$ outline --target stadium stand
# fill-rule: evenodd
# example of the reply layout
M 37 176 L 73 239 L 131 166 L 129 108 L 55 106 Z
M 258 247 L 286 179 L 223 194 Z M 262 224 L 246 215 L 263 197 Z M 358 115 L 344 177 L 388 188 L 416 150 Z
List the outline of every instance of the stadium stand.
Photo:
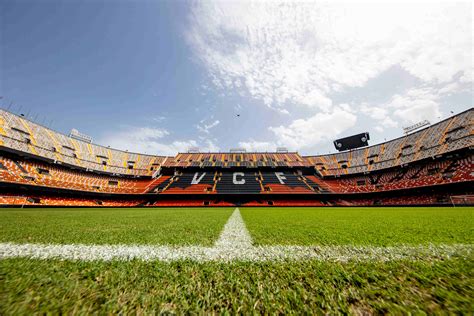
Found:
M 134 200 L 108 199 L 101 198 L 99 199 L 72 197 L 62 197 L 48 196 L 36 195 L 31 195 L 20 196 L 10 195 L 0 195 L 0 205 L 34 206 L 76 206 L 107 207 L 131 207 L 143 204 L 143 200 L 136 199 Z
M 74 139 L 60 133 L 51 130 L 47 128 L 4 110 L 0 110 L 0 146 L 20 152 L 31 154 L 40 157 L 89 170 L 128 175 L 141 175 L 139 176 L 151 175 L 162 166 L 168 157 L 162 156 L 155 156 L 132 153 L 108 148 L 101 146 Z
M 409 190 L 441 190 L 453 194 L 464 195 L 474 180 L 472 147 L 474 147 L 472 121 L 474 110 L 470 109 L 464 112 L 421 130 L 387 142 L 364 148 L 333 154 L 313 156 L 301 156 L 295 152 L 259 153 L 255 152 L 201 153 L 179 153 L 174 157 L 146 155 L 117 150 L 71 138 L 4 110 L 0 110 L 0 186 L 14 192 L 0 199 L 1 204 L 19 205 L 20 201 L 25 205 L 110 206 L 174 206 L 203 206 L 248 205 L 259 206 L 278 205 L 311 206 L 338 205 L 342 206 L 359 205 L 438 204 L 446 199 L 447 194 L 424 193 L 414 196 L 402 192 Z M 25 198 L 15 197 L 20 190 Z M 369 198 L 363 197 L 371 194 L 381 194 Z M 63 195 L 62 191 L 69 191 L 68 196 Z M 383 196 L 390 193 L 392 197 Z
M 183 194 L 193 194 L 212 193 L 216 193 L 213 189 L 217 172 L 211 172 L 207 171 L 201 172 L 187 172 L 183 171 L 176 175 L 173 182 L 166 188 L 163 193 L 168 194 L 180 193 Z
M 328 155 L 302 157 L 314 165 L 320 174 L 326 176 L 338 176 L 346 174 L 354 174 L 384 169 L 407 164 L 424 159 L 434 157 L 464 148 L 468 148 L 473 146 L 473 108 L 464 112 L 419 131 L 413 133 L 394 140 L 377 145 L 352 151 Z
M 0 180 L 13 183 L 21 183 L 49 187 L 75 189 L 81 191 L 88 191 L 112 193 L 145 193 L 150 186 L 154 181 L 147 179 L 116 177 L 105 175 L 85 172 L 77 170 L 72 170 L 62 166 L 24 160 L 15 160 L 4 157 L 0 157 L 0 163 L 5 167 L 0 169 Z
M 426 195 L 428 194 L 420 194 L 422 195 L 410 196 L 399 196 L 387 198 L 387 197 L 382 198 L 370 199 L 362 199 L 344 200 L 340 199 L 336 201 L 334 201 L 334 205 L 345 206 L 390 206 L 413 205 L 453 205 L 448 196 L 444 195 L 436 194 Z
M 219 193 L 244 194 L 257 194 L 261 192 L 261 185 L 258 179 L 258 175 L 256 171 L 242 171 L 230 172 L 224 171 L 226 172 L 220 172 L 217 177 L 216 191 Z
M 424 164 L 418 164 L 394 170 L 389 170 L 367 175 L 354 176 L 350 176 L 342 178 L 326 179 L 322 180 L 315 176 L 307 176 L 308 180 L 315 184 L 325 188 L 328 192 L 343 193 L 374 192 L 431 186 L 457 182 L 470 182 L 474 180 L 473 167 L 473 155 L 465 158 L 439 161 L 434 162 L 430 161 Z
M 225 207 L 234 206 L 235 204 L 219 200 L 210 200 L 197 199 L 193 200 L 165 200 L 157 201 L 151 205 L 150 206 L 173 207 L 195 207 L 200 206 L 200 207 L 204 206 L 219 207 Z
M 266 193 L 312 193 L 314 192 L 313 188 L 309 185 L 307 183 L 302 175 L 296 175 L 290 172 L 259 172 L 264 190 L 262 190 Z

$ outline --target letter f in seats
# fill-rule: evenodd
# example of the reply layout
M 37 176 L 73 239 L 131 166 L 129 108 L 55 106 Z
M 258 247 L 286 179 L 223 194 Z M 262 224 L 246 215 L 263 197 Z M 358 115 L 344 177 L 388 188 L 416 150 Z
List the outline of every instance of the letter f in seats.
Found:
M 275 175 L 279 181 L 282 185 L 285 185 L 285 182 L 282 180 L 286 180 L 286 177 L 285 177 L 283 172 L 275 172 Z

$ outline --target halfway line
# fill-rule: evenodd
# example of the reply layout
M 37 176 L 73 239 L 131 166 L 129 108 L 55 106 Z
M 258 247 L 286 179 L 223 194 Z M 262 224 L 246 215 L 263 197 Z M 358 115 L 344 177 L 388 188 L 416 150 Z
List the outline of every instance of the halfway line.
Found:
M 167 261 L 190 260 L 199 262 L 216 261 L 228 262 L 233 261 L 248 261 L 252 262 L 271 261 L 309 260 L 341 262 L 354 261 L 381 261 L 404 260 L 440 260 L 455 257 L 471 259 L 474 246 L 469 244 L 439 245 L 426 245 L 412 246 L 404 245 L 388 247 L 360 246 L 253 246 L 251 237 L 241 216 L 240 211 L 236 208 L 225 225 L 218 239 L 213 247 L 191 246 L 127 245 L 92 245 L 72 244 L 68 245 L 0 243 L 0 259 L 15 258 L 50 259 L 85 261 L 109 261 L 113 260 L 126 261 L 132 260 L 155 261 Z

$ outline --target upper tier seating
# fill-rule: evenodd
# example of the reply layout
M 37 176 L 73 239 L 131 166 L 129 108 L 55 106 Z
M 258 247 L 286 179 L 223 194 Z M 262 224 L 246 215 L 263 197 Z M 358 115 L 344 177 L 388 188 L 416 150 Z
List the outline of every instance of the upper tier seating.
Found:
M 74 139 L 53 131 L 47 128 L 6 111 L 0 109 L 0 146 L 4 146 L 9 148 L 39 156 L 53 160 L 93 170 L 102 171 L 127 175 L 152 175 L 166 161 L 167 157 L 138 154 L 108 148 Z
M 400 138 L 377 145 L 365 148 L 335 154 L 303 157 L 309 164 L 315 166 L 317 171 L 324 176 L 334 176 L 359 173 L 370 171 L 380 170 L 413 162 L 422 159 L 435 157 L 438 155 L 454 151 L 463 148 L 474 147 L 473 118 L 474 110 L 471 109 L 462 113 L 440 122 L 429 127 Z
M 174 158 L 168 159 L 164 166 L 167 167 L 224 167 L 245 167 L 249 168 L 264 167 L 296 167 L 305 165 L 303 158 L 296 153 L 180 153 Z
M 192 167 L 220 167 L 225 168 L 240 167 L 249 168 L 268 167 L 272 168 L 283 167 L 313 167 L 323 176 L 334 176 L 361 173 L 383 169 L 401 165 L 461 149 L 474 146 L 473 119 L 474 110 L 471 109 L 421 130 L 400 138 L 370 147 L 335 154 L 303 157 L 296 153 L 180 153 L 175 157 L 155 156 L 131 153 L 88 143 L 68 137 L 6 111 L 0 109 L 0 146 L 80 167 L 105 172 L 128 175 L 150 176 L 158 172 L 161 167 L 177 168 Z

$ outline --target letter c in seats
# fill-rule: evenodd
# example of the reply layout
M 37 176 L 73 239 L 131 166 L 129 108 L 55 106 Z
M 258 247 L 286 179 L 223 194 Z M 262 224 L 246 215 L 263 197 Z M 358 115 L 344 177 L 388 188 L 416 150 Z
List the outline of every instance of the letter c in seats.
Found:
M 241 178 L 240 180 L 237 180 L 238 175 L 239 177 L 243 177 L 246 175 L 242 172 L 234 172 L 233 175 L 233 183 L 236 185 L 240 185 L 245 184 L 245 179 Z

